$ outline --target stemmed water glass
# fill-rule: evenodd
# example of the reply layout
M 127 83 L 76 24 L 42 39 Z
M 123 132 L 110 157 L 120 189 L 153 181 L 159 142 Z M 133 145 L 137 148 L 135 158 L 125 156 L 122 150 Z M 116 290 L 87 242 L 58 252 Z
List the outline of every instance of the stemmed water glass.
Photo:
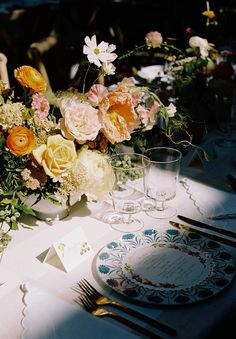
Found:
M 166 204 L 166 201 L 174 198 L 176 194 L 176 190 L 178 179 L 180 167 L 180 161 L 182 157 L 182 153 L 178 150 L 173 148 L 167 147 L 154 147 L 146 150 L 145 155 L 150 159 L 151 163 L 146 182 L 145 186 L 146 188 L 146 194 L 145 199 L 143 202 L 143 210 L 146 211 L 146 214 L 152 217 L 159 219 L 169 218 L 175 215 L 177 211 L 175 208 Z
M 103 219 L 115 229 L 122 232 L 137 231 L 143 227 L 143 222 L 141 219 L 134 215 L 142 210 L 142 202 L 144 198 L 145 190 L 145 178 L 150 165 L 150 160 L 145 155 L 134 153 L 119 153 L 109 158 L 115 175 L 115 183 L 111 194 L 111 198 L 113 206 L 113 210 L 105 215 Z

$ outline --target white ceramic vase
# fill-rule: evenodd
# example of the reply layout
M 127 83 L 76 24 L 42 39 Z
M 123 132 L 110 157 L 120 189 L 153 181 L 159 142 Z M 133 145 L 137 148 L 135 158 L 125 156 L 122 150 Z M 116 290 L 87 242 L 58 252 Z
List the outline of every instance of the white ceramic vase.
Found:
M 55 204 L 51 201 L 47 199 L 42 199 L 36 203 L 35 203 L 37 199 L 36 196 L 32 195 L 24 199 L 23 202 L 32 208 L 35 213 L 37 218 L 45 221 L 50 222 L 63 219 L 69 215 L 69 211 L 67 205 L 66 207 L 66 203 L 64 203 L 60 205 Z M 79 199 L 78 195 L 75 195 L 71 197 L 71 206 L 75 204 Z

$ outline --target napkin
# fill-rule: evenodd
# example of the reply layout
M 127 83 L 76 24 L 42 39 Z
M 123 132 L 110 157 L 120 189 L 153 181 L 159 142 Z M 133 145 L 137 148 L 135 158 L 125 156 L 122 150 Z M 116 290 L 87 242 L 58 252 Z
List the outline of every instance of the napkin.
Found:
M 230 214 L 235 214 L 236 219 L 236 195 L 223 191 L 217 189 L 198 182 L 194 180 L 187 178 L 182 178 L 181 182 L 186 190 L 186 191 L 190 198 L 194 203 L 200 213 L 205 217 L 211 219 L 220 219 L 226 217 Z
M 119 323 L 108 318 L 96 318 L 87 312 L 77 304 L 72 302 L 71 304 L 48 292 L 39 287 L 33 282 L 27 282 L 21 286 L 23 293 L 24 308 L 22 313 L 23 317 L 21 323 L 23 329 L 21 339 L 68 339 L 66 338 L 97 339 L 109 338 L 118 339 L 123 338 L 133 339 L 139 336 L 131 332 L 130 329 Z

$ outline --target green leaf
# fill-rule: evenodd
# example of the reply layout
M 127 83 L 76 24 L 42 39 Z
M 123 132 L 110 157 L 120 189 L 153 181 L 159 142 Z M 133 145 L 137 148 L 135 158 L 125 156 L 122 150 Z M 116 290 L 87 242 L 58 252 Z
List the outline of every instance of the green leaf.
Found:
M 1 200 L 1 203 L 8 205 L 8 204 L 11 205 L 17 205 L 18 203 L 18 199 L 17 198 L 13 198 L 9 199 L 10 198 L 5 198 Z
M 36 216 L 36 215 L 32 208 L 24 204 L 20 204 L 22 205 L 19 205 L 18 210 L 22 211 L 24 214 L 29 215 Z

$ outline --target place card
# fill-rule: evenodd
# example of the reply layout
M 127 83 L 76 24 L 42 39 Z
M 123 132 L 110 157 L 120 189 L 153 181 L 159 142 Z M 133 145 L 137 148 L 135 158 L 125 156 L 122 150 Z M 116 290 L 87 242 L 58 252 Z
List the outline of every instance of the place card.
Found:
M 73 269 L 80 264 L 93 253 L 92 248 L 85 234 L 81 228 L 77 228 L 53 244 L 49 249 L 45 258 L 44 257 L 44 261 L 54 266 L 67 272 L 71 271 Z
M 186 166 L 189 167 L 199 170 L 203 170 L 205 165 L 206 159 L 204 159 L 204 158 L 201 151 L 197 150 L 194 150 L 194 151 L 190 156 L 187 162 Z

